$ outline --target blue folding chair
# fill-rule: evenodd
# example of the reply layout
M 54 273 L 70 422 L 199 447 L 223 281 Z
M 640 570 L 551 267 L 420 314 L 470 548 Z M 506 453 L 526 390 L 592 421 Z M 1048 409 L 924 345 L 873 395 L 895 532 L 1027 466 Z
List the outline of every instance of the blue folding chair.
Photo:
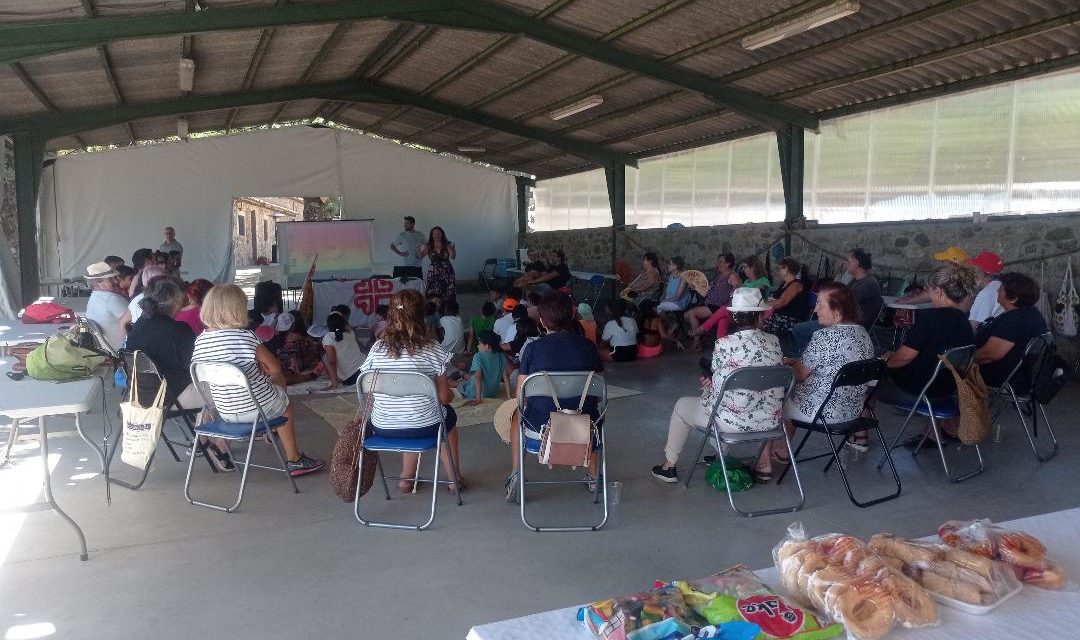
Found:
M 296 494 L 299 490 L 289 472 L 276 429 L 287 423 L 287 418 L 283 416 L 267 420 L 264 410 L 255 396 L 245 373 L 236 364 L 219 362 L 192 362 L 191 367 L 191 377 L 204 401 L 206 409 L 210 412 L 212 420 L 195 427 L 194 435 L 236 441 L 247 441 L 246 457 L 233 463 L 243 466 L 238 496 L 232 507 L 194 500 L 190 494 L 190 485 L 192 470 L 196 455 L 190 455 L 184 486 L 184 494 L 189 503 L 231 513 L 238 509 L 242 501 L 250 467 L 256 467 L 280 472 L 284 474 Z M 257 414 L 250 424 L 243 422 L 232 422 L 222 419 L 214 404 L 212 393 L 216 387 L 219 393 L 223 390 L 240 390 L 248 395 L 252 405 L 256 407 Z M 256 464 L 250 461 L 255 439 L 263 435 L 267 436 L 280 464 L 276 467 Z
M 938 376 L 952 376 L 939 359 L 932 375 L 914 402 L 898 402 L 892 404 L 899 412 L 907 412 L 907 416 L 889 448 L 894 449 L 898 446 L 912 417 L 918 415 L 929 419 L 946 475 L 953 483 L 960 483 L 981 473 L 985 469 L 979 446 L 973 444 L 977 459 L 977 466 L 969 472 L 954 476 L 946 459 L 941 428 L 937 424 L 938 420 L 956 418 L 960 416 L 959 402 L 955 395 L 942 398 L 933 398 L 928 396 L 930 388 Z M 968 345 L 947 350 L 942 356 L 950 361 L 956 370 L 962 372 L 968 371 L 975 355 L 975 345 Z M 929 438 L 930 432 L 926 432 L 919 441 L 911 453 L 915 457 Z M 883 458 L 876 467 L 880 472 L 887 460 Z
M 405 479 L 418 483 L 432 483 L 432 493 L 429 517 L 421 524 L 415 525 L 365 520 L 360 514 L 360 482 L 357 483 L 357 490 L 354 500 L 354 517 L 365 526 L 399 529 L 424 530 L 431 525 L 435 517 L 440 484 L 456 484 L 458 506 L 462 505 L 460 478 L 456 474 L 457 465 L 449 446 L 445 419 L 440 419 L 439 429 L 436 435 L 424 438 L 396 437 L 381 435 L 368 435 L 370 416 L 369 410 L 361 427 L 363 435 L 362 446 L 365 451 L 393 453 L 420 453 L 435 450 L 435 467 L 432 479 L 421 478 L 418 471 L 416 476 L 408 478 L 390 477 L 395 480 Z M 393 397 L 425 396 L 438 403 L 438 393 L 433 379 L 424 373 L 413 371 L 368 371 L 362 374 L 356 385 L 359 402 L 363 407 L 365 395 L 371 393 Z M 450 460 L 455 476 L 452 480 L 439 480 L 439 471 L 442 447 L 446 445 Z M 391 500 L 387 479 L 380 460 L 377 464 L 386 500 Z M 363 477 L 363 457 L 361 454 L 357 471 L 359 478 Z
M 607 384 L 601 375 L 589 372 L 539 372 L 527 376 L 521 384 L 521 391 L 519 399 L 519 415 L 524 416 L 524 410 L 529 398 L 540 397 L 551 398 L 553 394 L 560 399 L 580 398 L 584 391 L 590 397 L 598 398 L 598 418 L 595 422 L 598 428 L 598 449 L 592 453 L 599 457 L 599 470 L 592 491 L 594 504 L 602 502 L 602 518 L 596 524 L 577 526 L 542 527 L 530 523 L 526 515 L 526 487 L 532 485 L 575 484 L 589 484 L 590 480 L 526 480 L 525 453 L 540 455 L 541 425 L 528 425 L 524 419 L 520 420 L 519 428 L 518 467 L 519 471 L 518 496 L 520 515 L 523 524 L 528 528 L 538 532 L 549 532 L 596 531 L 603 527 L 608 519 L 608 500 L 606 474 L 606 443 L 602 421 L 607 409 Z

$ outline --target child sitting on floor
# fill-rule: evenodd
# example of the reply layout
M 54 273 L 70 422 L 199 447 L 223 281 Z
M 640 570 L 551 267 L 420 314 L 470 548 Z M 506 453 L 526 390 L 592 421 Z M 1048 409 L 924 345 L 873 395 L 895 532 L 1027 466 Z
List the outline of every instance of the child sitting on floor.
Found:
M 492 331 L 482 331 L 478 337 L 478 352 L 473 356 L 469 371 L 463 374 L 464 379 L 457 383 L 457 390 L 467 401 L 464 406 L 474 406 L 480 404 L 483 398 L 497 398 L 500 382 L 505 382 L 509 399 L 509 384 L 506 360 L 500 351 L 499 337 Z
M 469 320 L 469 325 L 466 331 L 466 351 L 470 352 L 474 352 L 474 344 L 477 343 L 479 334 L 484 331 L 493 331 L 495 320 L 496 306 L 491 300 L 483 302 L 480 315 L 474 316 Z

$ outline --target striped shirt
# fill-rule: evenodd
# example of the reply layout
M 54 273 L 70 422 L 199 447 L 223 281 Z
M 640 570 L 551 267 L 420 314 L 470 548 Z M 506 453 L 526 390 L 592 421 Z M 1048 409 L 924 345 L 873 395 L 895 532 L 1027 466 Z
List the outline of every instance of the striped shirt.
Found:
M 371 418 L 372 425 L 384 430 L 427 427 L 439 423 L 445 412 L 435 399 L 422 396 L 393 397 L 383 394 L 376 393 Z M 443 374 L 451 356 L 439 344 L 432 342 L 416 353 L 403 352 L 400 358 L 393 358 L 381 341 L 376 341 L 360 369 L 361 373 L 372 370 L 387 371 L 417 371 L 434 378 Z
M 237 365 L 245 374 L 257 401 L 265 408 L 279 401 L 279 396 L 284 394 L 284 390 L 274 384 L 260 368 L 255 356 L 256 350 L 262 343 L 251 331 L 244 329 L 233 329 L 211 330 L 207 329 L 196 338 L 192 358 L 192 362 L 224 362 Z M 240 414 L 256 410 L 245 389 L 235 386 L 210 384 L 211 395 L 218 411 L 222 413 Z

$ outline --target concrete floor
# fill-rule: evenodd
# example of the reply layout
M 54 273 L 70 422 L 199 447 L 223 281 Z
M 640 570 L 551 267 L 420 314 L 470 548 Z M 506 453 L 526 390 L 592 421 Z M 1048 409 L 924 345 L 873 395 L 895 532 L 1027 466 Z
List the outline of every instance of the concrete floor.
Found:
M 699 474 L 688 491 L 653 480 L 648 468 L 660 460 L 670 409 L 676 397 L 696 393 L 696 355 L 670 354 L 662 359 L 612 366 L 607 375 L 613 384 L 647 391 L 644 395 L 612 401 L 607 424 L 610 478 L 623 482 L 621 499 L 606 529 L 596 533 L 538 534 L 523 529 L 516 509 L 502 499 L 510 452 L 489 426 L 464 427 L 461 439 L 463 467 L 470 484 L 461 508 L 443 494 L 434 527 L 421 533 L 362 528 L 352 517 L 351 508 L 330 493 L 326 473 L 298 479 L 302 493 L 293 495 L 282 478 L 254 469 L 241 512 L 229 515 L 187 505 L 181 492 L 185 467 L 160 454 L 145 488 L 135 493 L 115 487 L 112 506 L 106 506 L 103 482 L 88 447 L 70 434 L 71 420 L 52 420 L 53 481 L 58 501 L 84 527 L 90 546 L 90 561 L 79 562 L 74 534 L 55 514 L 31 508 L 27 513 L 0 512 L 0 631 L 55 627 L 54 637 L 85 640 L 152 637 L 161 640 L 189 638 L 383 637 L 461 639 L 473 625 L 647 588 L 655 578 L 698 577 L 740 562 L 756 568 L 770 564 L 770 550 L 793 520 L 802 520 L 812 534 L 841 530 L 865 537 L 882 530 L 912 536 L 931 534 L 944 519 L 981 517 L 1003 520 L 1078 506 L 1080 436 L 1073 427 L 1080 403 L 1075 385 L 1066 388 L 1051 407 L 1063 453 L 1046 465 L 1036 462 L 1014 418 L 1006 420 L 1002 441 L 984 446 L 987 471 L 960 486 L 946 481 L 935 451 L 923 452 L 916 462 L 905 449 L 896 455 L 904 493 L 896 500 L 862 510 L 849 503 L 835 471 L 823 477 L 821 460 L 801 467 L 808 501 L 800 513 L 745 520 L 732 513 L 723 496 L 706 485 Z M 40 498 L 40 465 L 34 438 L 21 439 L 12 463 L 0 471 L 0 507 L 24 505 Z M 336 434 L 329 425 L 298 403 L 296 409 L 302 446 L 313 455 L 328 456 Z M 555 519 L 597 513 L 582 489 L 554 490 L 538 503 Z M 425 493 L 371 501 L 378 513 L 417 518 L 431 496 Z M 873 448 L 867 458 L 849 465 L 858 485 L 869 492 L 886 489 L 885 476 L 873 470 L 881 450 Z M 212 475 L 201 461 L 196 465 L 197 489 L 220 498 L 239 475 Z M 758 505 L 794 496 L 791 480 L 780 486 L 758 486 L 738 497 Z M 101 410 L 85 420 L 92 433 L 102 433 Z M 900 423 L 891 415 L 884 417 L 888 436 Z

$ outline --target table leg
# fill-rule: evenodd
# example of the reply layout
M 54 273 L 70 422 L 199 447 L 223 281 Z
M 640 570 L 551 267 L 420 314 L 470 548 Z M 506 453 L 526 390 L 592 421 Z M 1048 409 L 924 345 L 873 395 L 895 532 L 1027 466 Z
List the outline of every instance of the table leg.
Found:
M 45 416 L 38 416 L 38 422 L 41 454 L 44 475 L 43 488 L 46 500 L 51 507 L 75 530 L 78 536 L 81 548 L 80 555 L 80 560 L 87 561 L 88 557 L 87 547 L 84 533 L 75 521 L 65 512 L 59 506 L 56 502 L 52 492 L 51 481 L 51 475 L 49 467 L 46 422 Z
M 101 463 L 102 469 L 102 473 L 105 473 L 106 467 L 105 457 L 103 450 L 96 445 L 91 439 L 89 439 L 83 430 L 81 424 L 80 414 L 75 414 L 75 427 L 78 434 L 83 441 L 92 448 L 97 455 Z
M 5 466 L 10 460 L 10 453 L 14 443 L 17 438 L 20 421 L 20 418 L 12 418 L 11 431 L 10 431 L 3 456 L 0 460 L 0 467 Z

